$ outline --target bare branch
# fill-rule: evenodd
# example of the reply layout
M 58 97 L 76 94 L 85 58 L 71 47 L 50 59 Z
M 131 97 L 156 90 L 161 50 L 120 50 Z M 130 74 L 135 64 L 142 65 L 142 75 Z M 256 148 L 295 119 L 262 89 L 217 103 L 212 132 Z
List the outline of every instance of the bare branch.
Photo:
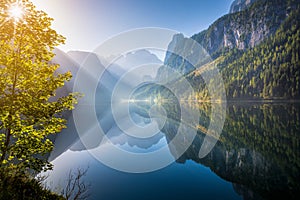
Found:
M 65 187 L 62 191 L 61 194 L 68 200 L 83 200 L 87 199 L 90 195 L 89 191 L 90 185 L 91 184 L 85 183 L 83 179 L 86 175 L 88 170 L 88 166 L 86 169 L 78 168 L 74 173 L 71 169 L 69 172 L 67 182 Z

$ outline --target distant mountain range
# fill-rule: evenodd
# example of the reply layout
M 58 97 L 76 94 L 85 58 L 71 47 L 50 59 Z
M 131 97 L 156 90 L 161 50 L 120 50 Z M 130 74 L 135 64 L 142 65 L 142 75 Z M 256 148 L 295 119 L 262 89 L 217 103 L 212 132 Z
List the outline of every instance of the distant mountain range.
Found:
M 299 70 L 300 64 L 299 56 L 300 32 L 300 0 L 278 0 L 274 1 L 262 0 L 236 0 L 231 4 L 230 13 L 217 20 L 206 30 L 192 36 L 212 57 L 204 62 L 204 65 L 193 66 L 180 56 L 171 53 L 175 48 L 185 52 L 191 52 L 189 56 L 195 56 L 185 37 L 181 34 L 175 35 L 164 60 L 164 64 L 183 74 L 183 78 L 188 80 L 194 88 L 197 99 L 205 99 L 210 97 L 201 76 L 203 70 L 209 71 L 213 67 L 217 67 L 222 74 L 228 99 L 276 99 L 287 100 L 300 98 L 299 86 L 300 78 Z M 123 59 L 106 69 L 98 84 L 96 98 L 110 100 L 112 91 L 119 78 L 133 65 L 137 66 L 147 62 L 160 64 L 161 62 L 156 56 L 145 50 L 142 50 L 126 55 L 127 63 Z M 58 97 L 73 91 L 74 80 L 82 64 L 88 56 L 88 65 L 104 68 L 107 63 L 104 59 L 90 52 L 74 51 L 65 53 L 56 48 L 53 62 L 61 65 L 57 72 L 62 73 L 72 71 L 73 79 L 56 92 Z M 56 139 L 56 149 L 53 153 L 54 158 L 78 141 L 78 134 L 63 134 Z M 147 81 L 156 76 L 157 79 L 164 79 L 163 66 L 157 77 L 156 72 L 151 76 L 143 77 Z M 110 125 L 106 123 L 107 131 L 113 127 L 112 116 L 108 115 L 99 117 L 112 122 Z M 97 113 L 107 113 L 107 105 L 100 105 L 96 107 Z M 93 74 L 86 69 L 87 85 Z M 182 93 L 181 98 L 186 99 L 191 98 Z M 69 121 L 71 127 L 75 128 L 71 117 Z M 147 87 L 144 91 L 151 91 Z M 82 145 L 77 145 L 77 150 Z
M 86 79 L 80 84 L 84 84 L 88 91 L 90 85 L 97 81 L 97 87 L 95 94 L 97 105 L 94 105 L 97 117 L 103 131 L 111 138 L 114 143 L 121 145 L 127 142 L 129 146 L 136 145 L 140 148 L 145 149 L 159 142 L 163 135 L 158 135 L 149 140 L 137 143 L 137 139 L 120 135 L 121 130 L 117 129 L 112 113 L 110 104 L 114 87 L 123 75 L 131 69 L 147 63 L 155 63 L 160 65 L 164 63 L 153 54 L 146 50 L 138 50 L 119 57 L 121 58 L 109 66 L 108 63 L 105 59 L 91 52 L 73 51 L 66 53 L 56 48 L 53 53 L 57 54 L 51 62 L 61 65 L 57 73 L 64 73 L 68 71 L 72 72 L 73 77 L 70 82 L 67 82 L 64 87 L 57 90 L 56 98 L 63 96 L 73 91 L 73 88 L 76 77 L 80 71 Z M 68 128 L 63 130 L 61 133 L 52 138 L 55 144 L 54 149 L 48 159 L 51 161 L 69 149 L 74 151 L 78 151 L 95 148 L 99 146 L 101 141 L 98 140 L 97 137 L 93 137 L 94 131 L 86 130 L 87 133 L 91 139 L 89 146 L 85 146 L 81 143 L 75 124 L 73 116 L 66 112 L 65 116 L 68 120 Z M 88 70 L 94 68 L 100 68 L 104 70 L 104 72 L 101 77 L 94 77 L 93 71 Z M 90 124 L 89 120 L 81 123 L 88 123 L 87 125 L 92 130 L 96 124 Z M 150 79 L 156 77 L 156 71 L 153 71 L 153 75 L 143 78 Z M 121 83 L 126 89 L 126 82 Z M 85 67 L 90 68 L 85 70 Z
M 99 79 L 96 95 L 97 102 L 110 102 L 113 90 L 120 77 L 132 67 L 147 63 L 156 63 L 162 65 L 157 75 L 155 71 L 151 76 L 143 77 L 146 82 L 154 78 L 158 79 L 167 79 L 166 65 L 183 75 L 177 81 L 187 79 L 194 89 L 197 99 L 207 100 L 211 97 L 201 76 L 202 72 L 212 70 L 215 66 L 221 72 L 225 86 L 227 100 L 276 100 L 287 101 L 300 99 L 300 0 L 235 0 L 232 4 L 229 13 L 214 22 L 208 29 L 194 35 L 191 38 L 198 42 L 211 57 L 200 60 L 196 66 L 191 65 L 186 59 L 171 52 L 185 52 L 188 58 L 195 58 L 195 51 L 182 34 L 174 35 L 163 63 L 154 55 L 144 50 L 127 54 L 125 60 L 120 60 L 106 69 L 104 75 Z M 205 165 L 221 177 L 234 183 L 235 189 L 241 193 L 245 199 L 249 198 L 260 198 L 253 195 L 252 191 L 248 191 L 247 187 L 259 192 L 263 197 L 272 198 L 282 194 L 275 183 L 284 178 L 280 176 L 286 168 L 289 173 L 288 179 L 284 181 L 284 187 L 298 188 L 299 175 L 294 167 L 300 163 L 291 163 L 289 157 L 297 157 L 297 152 L 292 151 L 290 145 L 295 141 L 292 133 L 297 134 L 297 116 L 292 124 L 284 124 L 285 110 L 276 113 L 271 109 L 265 108 L 256 116 L 265 115 L 266 119 L 270 120 L 270 129 L 279 130 L 277 134 L 260 137 L 258 132 L 266 133 L 270 131 L 257 121 L 254 132 L 250 121 L 237 122 L 236 116 L 243 115 L 250 117 L 256 108 L 250 109 L 231 107 L 225 120 L 232 122 L 233 126 L 225 126 L 221 139 L 210 153 L 204 159 L 199 159 L 198 155 L 199 149 L 206 135 L 198 133 L 190 148 L 176 161 L 185 163 L 188 159 Z M 72 72 L 74 78 L 56 93 L 58 97 L 73 91 L 74 82 L 80 68 L 84 62 L 93 67 L 105 68 L 107 61 L 98 55 L 89 52 L 73 51 L 66 53 L 56 48 L 53 62 L 60 64 L 59 73 Z M 145 149 L 157 144 L 163 135 L 159 134 L 142 142 L 121 133 L 114 120 L 110 105 L 106 103 L 95 106 L 96 113 L 100 124 L 107 135 L 114 144 L 122 145 L 126 143 L 130 146 Z M 100 142 L 92 136 L 90 146 L 81 144 L 72 115 L 68 115 L 68 128 L 64 130 L 53 139 L 56 145 L 49 158 L 50 162 L 66 151 L 81 151 L 87 149 L 97 148 Z M 136 90 L 137 96 L 152 93 L 164 95 L 159 87 L 149 84 Z M 166 139 L 171 141 L 176 127 L 167 124 L 164 128 Z M 89 86 L 91 79 L 97 78 L 89 70 L 82 70 L 86 77 L 86 86 Z M 178 149 L 180 145 L 169 149 L 175 158 Z M 180 97 L 186 100 L 194 98 L 183 92 Z M 276 140 L 280 141 L 273 146 L 264 141 Z M 89 118 L 84 122 L 93 129 L 94 124 L 89 124 Z M 275 163 L 277 167 L 271 168 L 270 160 Z M 251 179 L 244 178 L 244 174 L 252 175 Z M 241 128 L 247 136 L 241 134 Z M 264 184 L 259 184 L 261 180 L 265 180 Z M 286 136 L 282 140 L 281 133 Z M 278 192 L 273 194 L 268 191 L 274 191 Z M 252 141 L 261 141 L 253 144 Z M 188 131 L 184 136 L 188 137 Z M 253 149 L 244 146 L 253 147 Z

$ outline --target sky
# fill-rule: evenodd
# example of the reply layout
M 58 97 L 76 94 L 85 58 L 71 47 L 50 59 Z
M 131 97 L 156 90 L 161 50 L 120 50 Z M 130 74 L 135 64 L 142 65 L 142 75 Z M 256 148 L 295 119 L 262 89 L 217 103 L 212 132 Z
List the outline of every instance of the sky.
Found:
M 233 0 L 32 0 L 39 10 L 45 11 L 50 17 L 54 18 L 52 27 L 59 33 L 67 38 L 65 45 L 58 47 L 66 52 L 72 50 L 92 51 L 98 46 L 106 40 L 122 32 L 138 28 L 149 27 L 157 27 L 171 29 L 182 33 L 187 36 L 191 36 L 207 28 L 218 18 L 228 13 L 231 4 Z

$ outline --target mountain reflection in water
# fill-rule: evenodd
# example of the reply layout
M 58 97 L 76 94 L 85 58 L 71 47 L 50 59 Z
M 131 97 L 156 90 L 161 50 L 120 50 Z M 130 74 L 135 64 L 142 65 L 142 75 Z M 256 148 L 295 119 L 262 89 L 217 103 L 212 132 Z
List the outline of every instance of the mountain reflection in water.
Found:
M 197 157 L 205 135 L 205 131 L 211 119 L 209 118 L 211 108 L 218 104 L 192 104 L 186 103 L 184 107 L 195 109 L 199 109 L 200 115 L 199 124 L 202 128 L 197 130 L 197 134 L 188 150 L 176 160 L 174 164 L 155 172 L 138 175 L 118 172 L 103 165 L 86 153 L 86 148 L 81 143 L 72 124 L 61 137 L 56 138 L 54 152 L 50 157 L 56 165 L 50 179 L 62 181 L 62 171 L 89 163 L 90 167 L 87 178 L 92 185 L 91 194 L 91 199 L 112 199 L 125 198 L 138 199 L 142 197 L 152 199 L 149 189 L 155 190 L 155 198 L 163 198 L 168 194 L 169 199 L 181 199 L 185 197 L 192 199 L 198 199 L 198 194 L 204 194 L 203 199 L 212 199 L 216 198 L 229 199 L 238 199 L 240 194 L 244 199 L 270 199 L 279 195 L 285 195 L 287 199 L 296 199 L 299 188 L 299 170 L 300 166 L 299 149 L 300 133 L 299 122 L 299 103 L 246 103 L 242 104 L 232 103 L 228 105 L 226 118 L 222 134 L 216 145 L 208 155 L 201 159 Z M 168 119 L 160 133 L 147 140 L 134 138 L 125 134 L 117 127 L 111 117 L 110 126 L 106 133 L 113 143 L 123 149 L 134 152 L 147 152 L 154 151 L 169 143 L 178 129 L 178 123 L 176 119 L 177 107 L 173 105 L 163 105 L 169 115 Z M 147 108 L 145 104 L 139 105 L 135 103 L 130 110 L 134 121 L 141 124 L 149 123 L 147 116 Z M 181 147 L 179 142 L 174 146 L 169 146 L 170 154 L 165 156 L 179 157 L 175 154 Z M 72 134 L 73 144 L 66 147 L 63 142 L 66 136 L 70 138 Z M 187 131 L 181 134 L 182 141 L 190 136 Z M 125 192 L 130 188 L 138 188 L 133 192 Z M 214 174 L 221 178 L 215 183 Z M 173 190 L 181 187 L 183 191 Z M 69 164 L 65 164 L 65 160 L 70 160 Z M 217 191 L 218 196 L 212 192 L 207 191 Z M 229 181 L 234 186 L 232 191 Z M 211 170 L 204 170 L 207 166 Z M 91 149 L 100 147 L 92 146 Z M 163 176 L 166 180 L 161 180 Z M 114 193 L 114 189 L 119 191 Z

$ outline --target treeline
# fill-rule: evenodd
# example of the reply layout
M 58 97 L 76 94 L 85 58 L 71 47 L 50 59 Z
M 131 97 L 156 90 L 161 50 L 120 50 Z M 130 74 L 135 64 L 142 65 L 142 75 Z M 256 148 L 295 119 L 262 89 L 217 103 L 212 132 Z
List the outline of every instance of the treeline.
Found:
M 224 49 L 229 47 L 230 49 L 237 47 L 244 50 L 253 47 L 262 40 L 274 34 L 286 18 L 289 13 L 296 8 L 300 1 L 296 0 L 259 0 L 254 3 L 248 8 L 242 11 L 225 15 L 217 20 L 206 30 L 192 36 L 192 39 L 196 40 L 200 44 L 208 51 L 213 59 L 218 58 Z M 256 37 L 257 33 L 260 37 Z
M 283 100 L 300 99 L 300 92 L 299 88 L 300 78 L 300 62 L 299 58 L 300 50 L 300 1 L 292 0 L 283 1 L 279 0 L 274 2 L 265 1 L 259 1 L 246 10 L 232 15 L 227 15 L 217 21 L 227 19 L 226 23 L 235 23 L 242 24 L 247 21 L 246 17 L 252 13 L 256 13 L 257 18 L 265 19 L 266 26 L 271 27 L 276 30 L 273 34 L 267 37 L 260 43 L 253 47 L 249 47 L 242 49 L 226 47 L 214 52 L 212 62 L 197 66 L 197 69 L 192 69 L 191 65 L 183 58 L 178 55 L 171 54 L 167 54 L 165 62 L 166 65 L 185 75 L 182 77 L 172 81 L 171 85 L 176 85 L 174 90 L 178 91 L 181 100 L 194 101 L 208 101 L 211 99 L 218 99 L 219 97 L 212 94 L 208 91 L 202 78 L 204 73 L 208 73 L 217 66 L 222 75 L 227 99 L 279 99 Z M 177 51 L 186 53 L 193 50 L 182 36 L 177 36 L 174 40 L 174 44 Z M 277 11 L 274 6 L 270 6 L 275 2 L 284 4 L 285 12 L 286 16 L 284 21 L 278 20 L 283 18 L 276 15 Z M 207 30 L 191 37 L 207 48 L 209 48 L 202 44 L 205 37 L 208 37 Z M 181 88 L 181 83 L 185 78 L 194 89 L 194 94 L 188 94 L 185 88 Z M 161 67 L 158 79 L 168 79 L 168 73 L 163 73 L 166 67 Z M 270 16 L 260 15 L 255 12 L 261 10 L 261 6 L 265 7 Z M 217 86 L 221 80 L 213 80 Z M 245 33 L 251 32 L 251 30 L 245 30 Z M 193 58 L 194 54 L 191 53 L 190 57 Z M 245 36 L 245 41 L 250 38 Z M 282 11 L 280 11 L 280 16 L 282 15 Z M 253 20 L 258 21 L 265 22 L 260 20 Z M 144 88 L 146 92 L 149 90 Z
M 224 58 L 217 66 L 221 71 L 224 80 L 228 98 L 261 98 L 265 99 L 274 98 L 291 98 L 296 99 L 300 98 L 299 89 L 299 71 L 300 63 L 299 56 L 300 50 L 299 46 L 300 42 L 300 6 L 296 10 L 292 12 L 285 22 L 281 26 L 275 34 L 257 46 L 244 52 L 234 49 L 222 55 Z
M 297 193 L 299 186 L 299 170 L 300 166 L 299 147 L 299 106 L 296 104 L 283 105 L 279 104 L 232 104 L 227 107 L 228 110 L 223 130 L 218 142 L 209 155 L 204 158 L 200 159 L 198 155 L 205 135 L 199 129 L 193 143 L 180 159 L 180 163 L 188 160 L 192 160 L 208 167 L 219 176 L 228 181 L 244 185 L 252 191 L 265 199 L 273 199 L 280 194 L 286 197 L 286 199 L 297 199 Z M 200 105 L 199 110 L 201 114 L 201 121 L 208 119 L 202 113 L 210 113 L 210 108 L 207 109 Z M 217 104 L 209 104 L 212 109 Z M 165 135 L 173 133 L 171 129 Z M 188 131 L 184 137 L 188 139 Z

